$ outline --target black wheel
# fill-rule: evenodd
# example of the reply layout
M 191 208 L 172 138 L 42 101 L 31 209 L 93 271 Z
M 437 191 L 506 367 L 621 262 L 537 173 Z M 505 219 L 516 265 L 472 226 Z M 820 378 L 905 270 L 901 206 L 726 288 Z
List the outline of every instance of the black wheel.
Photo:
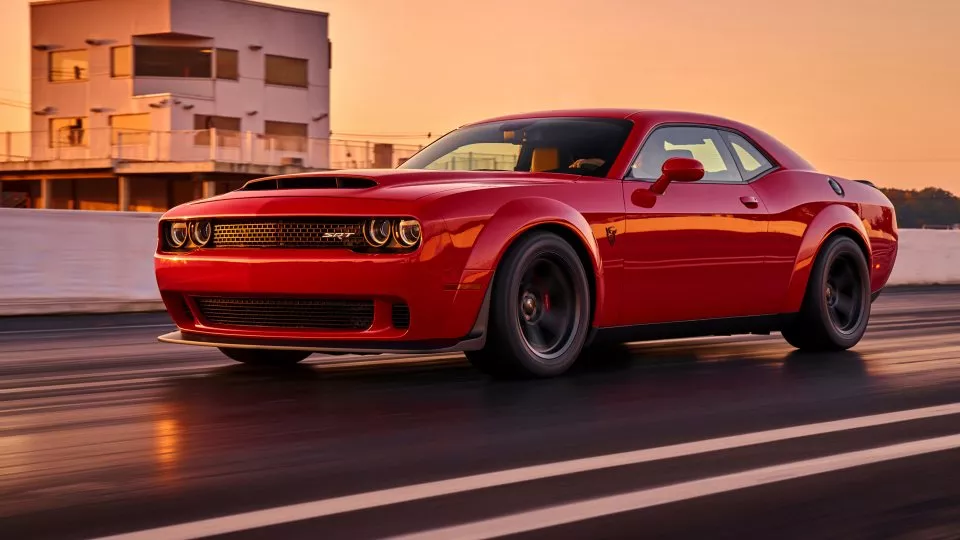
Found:
M 839 236 L 827 241 L 814 263 L 801 309 L 793 321 L 787 324 L 782 331 L 784 338 L 793 346 L 806 351 L 835 351 L 848 349 L 858 343 L 866 330 L 871 308 L 871 300 L 868 264 L 859 246 L 850 238 Z
M 312 353 L 308 351 L 288 350 L 251 349 L 241 348 L 232 348 L 220 347 L 219 350 L 225 355 L 235 361 L 251 365 L 264 366 L 288 366 L 296 364 L 309 357 Z
M 588 332 L 590 308 L 590 291 L 586 273 L 574 248 L 557 235 L 546 232 L 536 232 L 520 239 L 507 253 L 497 270 L 493 286 L 486 344 L 484 350 L 467 352 L 467 356 L 471 363 L 486 373 L 500 377 L 523 376 L 549 377 L 558 375 L 568 370 L 580 354 Z

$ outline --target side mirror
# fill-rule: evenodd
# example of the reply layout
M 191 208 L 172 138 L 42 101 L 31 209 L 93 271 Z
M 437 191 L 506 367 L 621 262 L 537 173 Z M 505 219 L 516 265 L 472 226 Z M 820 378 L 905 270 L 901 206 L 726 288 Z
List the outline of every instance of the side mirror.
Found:
M 703 164 L 694 158 L 674 157 L 666 160 L 662 166 L 662 174 L 649 189 L 649 191 L 658 195 L 663 193 L 671 182 L 693 182 L 702 179 L 705 173 Z

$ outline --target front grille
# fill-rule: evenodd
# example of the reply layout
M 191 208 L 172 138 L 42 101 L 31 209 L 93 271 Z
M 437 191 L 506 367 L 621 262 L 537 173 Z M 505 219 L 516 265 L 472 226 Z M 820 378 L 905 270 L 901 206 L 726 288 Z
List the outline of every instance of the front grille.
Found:
M 392 323 L 395 328 L 400 329 L 405 329 L 409 328 L 410 318 L 410 312 L 408 304 L 394 304 L 392 307 Z
M 374 318 L 374 302 L 370 300 L 348 300 L 272 298 L 220 297 L 194 297 L 195 302 L 203 318 L 211 323 L 221 325 L 260 327 L 326 329 L 337 330 L 365 330 L 371 326 Z
M 317 221 L 256 220 L 239 222 L 215 222 L 213 226 L 213 247 L 246 247 L 259 248 L 274 247 L 297 248 L 351 248 L 365 246 L 361 220 Z

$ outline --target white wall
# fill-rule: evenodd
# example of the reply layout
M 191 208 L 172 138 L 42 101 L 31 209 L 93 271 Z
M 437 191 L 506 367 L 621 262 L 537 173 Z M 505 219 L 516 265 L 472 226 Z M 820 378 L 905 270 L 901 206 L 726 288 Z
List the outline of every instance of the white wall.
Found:
M 0 209 L 0 315 L 70 312 L 107 312 L 152 309 L 162 309 L 154 276 L 153 257 L 157 243 L 157 222 L 159 214 L 126 212 L 102 212 L 67 210 Z
M 960 284 L 960 230 L 937 230 L 901 229 L 899 239 L 899 252 L 888 285 L 897 285 Z
M 154 276 L 153 257 L 156 248 L 158 213 L 93 212 L 66 210 L 42 210 L 0 209 L 0 315 L 75 312 L 101 312 L 162 309 Z M 960 231 L 919 230 L 903 229 L 900 233 L 900 249 L 889 285 L 960 284 Z

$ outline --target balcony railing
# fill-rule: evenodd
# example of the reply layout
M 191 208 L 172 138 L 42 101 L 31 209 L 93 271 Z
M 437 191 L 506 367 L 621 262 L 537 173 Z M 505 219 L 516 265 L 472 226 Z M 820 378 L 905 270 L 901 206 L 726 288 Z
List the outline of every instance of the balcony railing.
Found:
M 238 132 L 219 130 L 149 131 L 122 130 L 107 128 L 78 129 L 72 128 L 53 134 L 46 132 L 16 132 L 0 133 L 0 162 L 54 161 L 63 160 L 110 160 L 130 162 L 216 162 L 259 165 L 294 165 L 310 169 L 394 168 L 419 150 L 420 146 L 365 141 L 269 135 L 250 132 Z

